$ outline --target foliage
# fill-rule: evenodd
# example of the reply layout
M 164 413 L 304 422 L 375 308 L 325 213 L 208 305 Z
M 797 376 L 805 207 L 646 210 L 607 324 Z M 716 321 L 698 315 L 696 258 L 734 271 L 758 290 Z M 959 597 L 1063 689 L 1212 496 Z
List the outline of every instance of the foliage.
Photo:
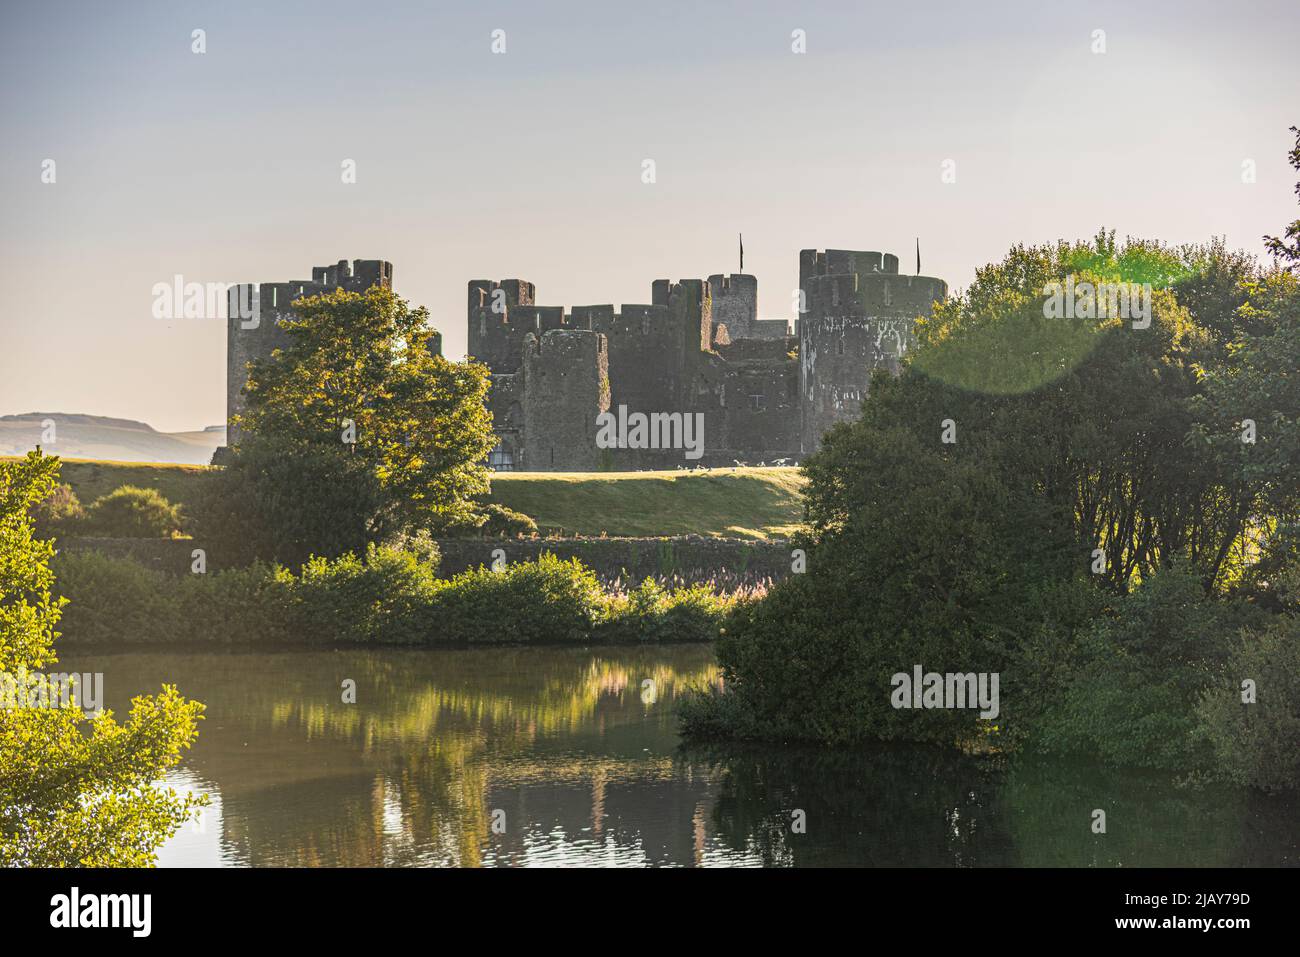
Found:
M 76 494 L 70 485 L 63 483 L 57 483 L 50 492 L 34 506 L 31 511 L 36 537 L 46 539 L 57 536 L 75 534 L 85 519 L 85 512 Z
M 713 587 L 699 583 L 671 589 L 652 579 L 646 579 L 630 591 L 616 590 L 610 595 L 605 607 L 605 619 L 596 633 L 601 640 L 612 641 L 661 642 L 711 640 L 717 638 L 725 614 L 739 599 L 734 595 L 719 594 Z
M 1228 647 L 1228 661 L 1195 705 L 1200 734 L 1212 753 L 1212 765 L 1233 782 L 1273 790 L 1300 785 L 1300 646 L 1300 617 L 1296 613 L 1296 602 L 1300 597 L 1300 564 L 1293 564 L 1278 584 L 1290 607 L 1257 630 L 1242 629 Z M 1255 682 L 1256 701 L 1249 704 L 1242 701 L 1243 681 Z
M 73 699 L 67 707 L 0 707 L 0 866 L 144 866 L 153 863 L 157 847 L 191 816 L 204 799 L 179 795 L 153 783 L 168 769 L 175 766 L 195 738 L 203 706 L 182 699 L 174 687 L 165 686 L 157 696 L 134 698 L 126 723 L 117 723 L 109 711 L 88 720 Z M 57 480 L 58 461 L 34 452 L 18 463 L 0 463 L 0 672 L 21 685 L 30 675 L 57 662 L 53 647 L 63 601 L 51 597 L 55 582 L 49 564 L 54 549 L 34 536 L 29 510 L 48 495 Z
M 297 577 L 285 576 L 293 633 L 310 642 L 342 643 L 351 641 L 397 643 L 417 643 L 424 639 L 428 610 L 438 590 L 434 566 L 410 553 L 371 545 L 363 560 L 349 553 L 331 561 L 316 556 L 304 565 Z
M 1271 781 L 1264 767 L 1296 786 L 1300 776 L 1272 750 L 1293 735 L 1296 695 L 1280 670 L 1294 665 L 1284 626 L 1269 617 L 1290 607 L 1281 587 L 1300 552 L 1300 380 L 1300 285 L 1291 273 L 1265 269 L 1219 242 L 1176 248 L 1101 232 L 1092 242 L 1013 248 L 1003 261 L 981 269 L 973 286 L 918 322 L 918 341 L 897 377 L 877 373 L 859 420 L 834 427 L 805 464 L 809 570 L 732 613 L 717 647 L 728 690 L 698 695 L 682 709 L 686 734 L 845 743 L 885 739 L 975 743 L 1090 754 L 1112 763 L 1215 771 L 1217 764 L 1240 780 Z M 979 721 L 975 711 L 893 709 L 888 679 L 918 664 L 928 672 L 999 672 L 1003 711 L 995 723 Z M 1049 282 L 1151 282 L 1151 324 L 1138 315 L 1053 318 L 1043 304 Z M 1245 668 L 1268 676 L 1274 709 L 1235 712 L 1259 738 L 1213 712 L 1210 693 Z
M 490 538 L 535 536 L 538 532 L 537 523 L 529 516 L 497 503 L 488 502 L 477 506 L 474 513 L 438 530 L 439 534 L 451 537 L 486 537 Z
M 1228 654 L 1225 636 L 1246 623 L 1249 611 L 1207 595 L 1196 575 L 1181 567 L 1162 570 L 1082 630 L 1071 653 L 1069 671 L 1036 724 L 1033 743 L 1043 750 L 1092 755 L 1112 764 L 1182 769 L 1205 765 L 1207 758 L 1198 739 L 1195 703 L 1221 670 Z
M 84 524 L 88 533 L 95 536 L 130 538 L 174 538 L 181 531 L 182 521 L 179 507 L 168 502 L 156 489 L 128 486 L 119 488 L 93 502 L 87 511 Z
M 1289 262 L 1293 270 L 1300 269 L 1300 219 L 1292 221 L 1286 228 L 1283 237 L 1264 237 L 1267 248 L 1276 256 Z M 1288 155 L 1290 165 L 1300 173 L 1300 127 L 1289 128 L 1295 135 L 1295 143 Z M 1300 198 L 1300 182 L 1297 182 L 1295 189 L 1296 195 Z
M 481 463 L 494 444 L 487 405 L 488 373 L 481 364 L 449 362 L 436 352 L 436 337 L 424 308 L 412 309 L 389 289 L 374 287 L 362 294 L 339 291 L 294 301 L 291 316 L 280 321 L 289 343 L 266 360 L 250 362 L 246 412 L 237 422 L 246 436 L 202 512 L 201 531 L 221 534 L 225 522 L 247 509 L 239 528 L 258 557 L 298 563 L 304 549 L 331 557 L 386 541 L 408 530 L 460 522 L 473 513 L 473 498 L 488 492 L 487 472 Z
M 332 557 L 364 549 L 381 534 L 372 519 L 384 509 L 384 497 L 363 460 L 306 442 L 274 441 L 248 435 L 228 465 L 204 483 L 194 509 L 200 537 L 209 554 L 224 567 L 243 565 L 255 560 L 277 561 L 296 567 L 314 554 Z
M 177 578 L 130 561 L 88 551 L 62 555 L 56 560 L 61 588 L 73 601 L 64 623 L 68 639 L 80 643 L 176 643 L 219 642 L 237 644 L 408 644 L 551 643 L 596 640 L 614 642 L 711 641 L 733 600 L 702 585 L 669 589 L 650 581 L 629 592 L 603 589 L 590 569 L 545 553 L 537 562 L 512 563 L 499 572 L 480 567 L 448 579 L 436 578 L 436 561 L 424 550 L 370 546 L 361 558 L 349 552 L 335 559 L 311 557 L 296 574 L 283 567 L 264 564 Z

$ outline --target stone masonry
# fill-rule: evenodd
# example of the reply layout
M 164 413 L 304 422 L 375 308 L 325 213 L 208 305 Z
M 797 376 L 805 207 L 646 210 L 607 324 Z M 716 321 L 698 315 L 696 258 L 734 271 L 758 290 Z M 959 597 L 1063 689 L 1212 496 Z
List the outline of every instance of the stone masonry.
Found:
M 875 370 L 895 371 L 913 340 L 913 323 L 948 295 L 946 282 L 932 277 L 899 275 L 897 256 L 875 251 L 803 250 L 799 253 L 800 312 L 792 328 L 786 319 L 759 319 L 757 278 L 749 274 L 711 275 L 707 279 L 655 280 L 646 304 L 538 306 L 535 285 L 522 279 L 468 282 L 468 357 L 485 364 L 491 373 L 489 405 L 498 442 L 487 463 L 497 470 L 564 471 L 663 469 L 769 463 L 793 464 L 816 449 L 827 427 L 857 416 Z M 248 361 L 267 358 L 285 339 L 278 322 L 295 299 L 339 288 L 352 291 L 392 284 L 392 264 L 375 259 L 313 268 L 311 280 L 233 288 L 228 329 L 227 421 L 242 411 Z M 627 441 L 601 448 L 599 418 L 635 424 L 638 413 L 650 420 L 651 442 L 639 441 L 634 427 L 623 431 Z M 670 430 L 687 419 L 702 426 L 702 455 L 687 455 L 679 432 Z M 261 314 L 254 322 L 240 317 L 235 305 L 255 295 Z M 229 442 L 238 443 L 238 429 L 230 427 Z

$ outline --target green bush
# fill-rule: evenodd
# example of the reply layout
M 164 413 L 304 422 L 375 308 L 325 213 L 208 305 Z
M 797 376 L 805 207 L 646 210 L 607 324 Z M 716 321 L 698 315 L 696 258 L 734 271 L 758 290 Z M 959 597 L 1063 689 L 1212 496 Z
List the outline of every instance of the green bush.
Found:
M 85 512 L 77 496 L 69 484 L 59 482 L 40 503 L 33 507 L 32 514 L 35 536 L 44 540 L 52 537 L 77 534 L 85 518 Z
M 350 553 L 332 561 L 316 557 L 304 564 L 298 576 L 284 575 L 293 629 L 302 641 L 337 643 L 346 642 L 419 643 L 424 637 L 424 612 L 436 598 L 435 566 L 406 551 L 370 546 L 363 561 Z
M 606 597 L 604 605 L 604 619 L 598 629 L 598 638 L 611 642 L 682 642 L 715 640 L 728 610 L 736 600 L 730 596 L 720 595 L 711 587 L 700 584 L 670 589 L 651 579 L 647 579 L 629 592 L 616 592 Z
M 179 506 L 172 505 L 155 489 L 124 485 L 95 501 L 87 511 L 85 525 L 93 536 L 131 538 L 171 538 L 180 533 L 182 522 Z
M 1221 676 L 1205 689 L 1197 703 L 1195 715 L 1200 736 L 1208 745 L 1210 770 L 1234 782 L 1270 790 L 1300 787 L 1300 620 L 1289 615 L 1273 621 L 1261 631 L 1242 630 L 1236 638 Z M 1242 701 L 1243 680 L 1255 681 L 1256 701 L 1248 705 Z
M 111 557 L 95 552 L 59 553 L 52 564 L 60 593 L 71 599 L 64 609 L 61 624 L 62 632 L 71 640 L 82 642 L 102 642 L 153 643 L 173 641 L 183 638 L 184 619 L 181 582 L 129 560 Z
M 1247 609 L 1207 595 L 1199 575 L 1177 565 L 1161 571 L 1131 593 L 1115 601 L 1109 613 L 1095 620 L 1079 634 L 1062 686 L 1038 719 L 1032 741 L 1040 750 L 1091 755 L 1117 765 L 1185 769 L 1207 766 L 1204 744 L 1196 732 L 1195 704 L 1224 666 L 1230 649 L 1226 636 L 1252 617 Z
M 603 616 L 604 594 L 594 573 L 575 559 L 566 562 L 548 553 L 533 562 L 509 564 L 498 573 L 481 566 L 440 582 L 430 604 L 421 614 L 428 639 L 460 643 L 587 641 Z
M 479 567 L 448 580 L 436 578 L 436 565 L 421 552 L 371 546 L 362 559 L 350 553 L 335 559 L 310 558 L 296 574 L 280 566 L 260 564 L 203 575 L 172 576 L 147 569 L 131 560 L 90 553 L 60 555 L 57 562 L 60 585 L 70 603 L 64 618 L 69 639 L 86 642 L 146 642 L 454 644 L 597 641 L 692 641 L 713 639 L 732 599 L 701 585 L 669 591 L 651 582 L 629 593 L 606 593 L 593 572 L 576 560 L 563 561 L 547 553 L 536 562 L 513 564 L 498 572 Z
M 295 569 L 314 554 L 332 558 L 351 552 L 363 553 L 369 543 L 382 539 L 382 501 L 362 461 L 311 446 L 246 437 L 227 465 L 205 481 L 193 508 L 196 535 L 224 568 L 242 566 L 255 561 L 278 562 Z
M 459 517 L 437 529 L 439 535 L 454 538 L 485 537 L 494 538 L 535 536 L 538 532 L 538 526 L 532 518 L 525 514 L 496 503 L 477 504 L 473 513 Z

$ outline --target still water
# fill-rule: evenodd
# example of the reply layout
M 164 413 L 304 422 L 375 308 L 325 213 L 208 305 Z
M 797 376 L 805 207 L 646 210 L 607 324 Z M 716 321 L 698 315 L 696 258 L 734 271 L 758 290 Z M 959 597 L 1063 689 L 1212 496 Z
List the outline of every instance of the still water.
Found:
M 1300 862 L 1300 801 L 1236 789 L 1183 787 L 1165 775 L 1117 771 L 1064 762 L 1013 762 L 917 748 L 872 749 L 850 753 L 775 747 L 681 748 L 672 713 L 682 689 L 718 680 L 710 645 L 586 648 L 85 654 L 66 649 L 59 669 L 104 673 L 106 704 L 123 717 L 130 697 L 171 683 L 208 706 L 198 742 L 168 783 L 211 796 L 201 822 L 184 828 L 160 851 L 159 866 L 527 866 L 531 865 L 814 866 L 1186 866 L 1294 865 Z M 1107 834 L 1091 833 L 1094 808 L 1107 811 Z M 356 704 L 342 703 L 346 681 L 355 681 Z M 792 833 L 792 814 L 802 810 L 806 831 Z

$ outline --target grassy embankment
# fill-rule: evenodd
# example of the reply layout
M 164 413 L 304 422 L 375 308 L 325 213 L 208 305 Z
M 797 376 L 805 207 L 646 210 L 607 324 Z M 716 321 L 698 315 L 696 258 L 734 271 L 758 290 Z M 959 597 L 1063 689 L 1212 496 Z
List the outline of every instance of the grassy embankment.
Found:
M 798 494 L 804 482 L 796 468 L 754 467 L 691 471 L 604 473 L 502 473 L 493 478 L 491 500 L 533 517 L 544 533 L 565 535 L 668 536 L 691 534 L 759 540 L 789 536 L 802 518 Z M 171 502 L 186 505 L 208 467 L 182 465 L 64 459 L 62 476 L 85 506 L 123 484 L 155 488 Z

